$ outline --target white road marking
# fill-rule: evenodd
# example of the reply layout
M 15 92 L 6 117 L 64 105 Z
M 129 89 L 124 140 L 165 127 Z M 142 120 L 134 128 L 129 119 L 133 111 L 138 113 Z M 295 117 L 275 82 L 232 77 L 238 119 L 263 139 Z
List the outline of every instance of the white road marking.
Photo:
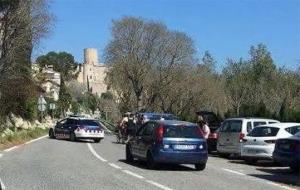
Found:
M 132 172 L 128 170 L 122 170 L 123 172 L 130 175 L 140 179 L 144 179 L 144 177 L 142 176 Z
M 9 152 L 15 149 L 19 148 L 19 144 L 18 146 L 14 146 L 10 148 L 4 150 L 4 152 Z
M 276 183 L 272 182 L 267 182 L 268 184 L 273 185 L 278 187 L 283 188 L 287 190 L 297 190 L 294 188 L 290 187 Z
M 240 172 L 224 168 L 221 168 L 225 171 L 239 175 L 245 176 L 249 178 L 249 179 L 253 179 L 253 180 L 265 182 L 267 180 L 254 178 L 253 177 Z M 286 189 L 287 190 L 297 190 L 294 188 L 283 185 L 279 184 L 280 183 L 271 182 L 267 181 L 267 184 L 275 186 Z
M 3 190 L 6 188 L 4 184 L 0 178 L 0 189 Z
M 90 143 L 87 143 L 87 145 L 92 154 L 97 158 L 103 162 L 107 162 L 107 160 L 103 158 L 99 155 L 95 152 L 97 151 L 95 151 Z
M 121 169 L 121 167 L 113 163 L 109 163 L 109 165 L 117 169 Z
M 49 135 L 45 135 L 45 136 L 40 137 L 36 139 L 31 140 L 25 143 L 25 144 L 29 144 L 36 141 L 40 140 L 47 137 Z
M 3 155 L 4 154 L 0 154 L 0 159 Z
M 237 171 L 232 170 L 224 168 L 221 168 L 225 171 L 239 175 L 246 176 L 246 174 L 241 173 Z
M 26 142 L 22 144 L 15 146 L 12 147 L 7 149 L 3 150 L 5 152 L 9 152 L 20 147 L 20 146 L 29 144 L 36 141 L 40 140 L 48 136 L 49 135 L 45 135 L 45 136 L 40 137 Z
M 174 190 L 168 187 L 158 183 L 150 180 L 147 180 L 145 181 L 151 184 L 164 190 Z

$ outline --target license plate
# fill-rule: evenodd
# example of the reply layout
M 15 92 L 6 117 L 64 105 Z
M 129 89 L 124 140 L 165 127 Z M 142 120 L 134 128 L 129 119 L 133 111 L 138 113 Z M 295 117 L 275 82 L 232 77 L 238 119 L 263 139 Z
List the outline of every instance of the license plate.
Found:
M 181 150 L 190 150 L 195 149 L 195 145 L 176 145 L 175 144 L 174 149 Z
M 251 149 L 247 151 L 248 153 L 252 154 L 259 153 L 259 151 L 257 150 L 253 150 Z

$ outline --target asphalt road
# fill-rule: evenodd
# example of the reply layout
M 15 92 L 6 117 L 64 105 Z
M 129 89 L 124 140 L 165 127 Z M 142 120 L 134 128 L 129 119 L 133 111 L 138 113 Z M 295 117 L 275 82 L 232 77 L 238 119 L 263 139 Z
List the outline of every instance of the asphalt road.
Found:
M 133 164 L 126 163 L 125 158 L 125 146 L 114 142 L 115 138 L 111 136 L 107 136 L 100 144 L 85 141 L 83 142 L 73 142 L 44 138 L 34 142 L 8 150 L 0 152 L 0 181 L 2 189 L 13 190 L 42 190 L 46 189 L 53 190 L 74 190 L 78 189 L 92 190 L 96 189 L 107 190 L 117 189 L 140 190 L 144 189 L 183 190 L 187 189 L 191 190 L 195 189 L 200 190 L 222 190 L 226 189 L 235 190 L 244 190 L 253 189 L 257 190 L 296 189 L 300 189 L 300 175 L 291 173 L 288 168 L 276 167 L 269 163 L 259 163 L 255 166 L 250 166 L 245 164 L 240 160 L 229 160 L 210 155 L 206 170 L 202 171 L 195 171 L 193 167 L 188 165 L 172 166 L 162 166 L 157 170 L 148 170 L 142 162 L 137 162 Z

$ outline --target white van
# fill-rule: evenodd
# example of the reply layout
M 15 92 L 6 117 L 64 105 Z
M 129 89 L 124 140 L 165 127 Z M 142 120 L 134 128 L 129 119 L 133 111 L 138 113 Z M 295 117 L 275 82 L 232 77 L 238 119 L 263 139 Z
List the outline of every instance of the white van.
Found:
M 234 155 L 240 156 L 241 154 L 241 146 L 243 141 L 241 140 L 255 127 L 261 125 L 276 123 L 279 123 L 279 121 L 271 119 L 253 118 L 230 118 L 225 120 L 224 120 L 219 130 L 218 135 L 217 147 L 217 151 L 220 156 L 227 157 L 231 154 L 236 154 Z

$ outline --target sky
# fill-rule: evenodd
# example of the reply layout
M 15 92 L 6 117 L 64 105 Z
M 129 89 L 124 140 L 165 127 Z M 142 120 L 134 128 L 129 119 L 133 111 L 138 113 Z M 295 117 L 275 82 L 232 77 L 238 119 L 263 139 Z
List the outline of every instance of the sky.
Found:
M 217 61 L 217 69 L 221 70 L 224 66 L 228 58 L 238 59 L 242 57 L 245 59 L 249 58 L 249 50 L 251 45 L 256 45 L 260 43 L 264 43 L 270 51 L 275 62 L 280 67 L 284 67 L 294 70 L 300 66 L 300 0 L 53 0 L 50 4 L 50 10 L 55 17 L 55 22 L 51 25 L 52 30 L 48 37 L 42 41 L 39 47 L 35 49 L 34 54 L 35 58 L 50 51 L 65 51 L 74 55 L 76 61 L 83 62 L 83 49 L 90 47 L 97 48 L 99 56 L 100 62 L 104 62 L 103 55 L 105 47 L 111 39 L 110 30 L 112 26 L 112 20 L 120 19 L 124 16 L 135 16 L 150 20 L 159 21 L 165 24 L 169 29 L 184 32 L 194 40 L 197 51 L 197 55 L 200 59 L 207 49 Z

